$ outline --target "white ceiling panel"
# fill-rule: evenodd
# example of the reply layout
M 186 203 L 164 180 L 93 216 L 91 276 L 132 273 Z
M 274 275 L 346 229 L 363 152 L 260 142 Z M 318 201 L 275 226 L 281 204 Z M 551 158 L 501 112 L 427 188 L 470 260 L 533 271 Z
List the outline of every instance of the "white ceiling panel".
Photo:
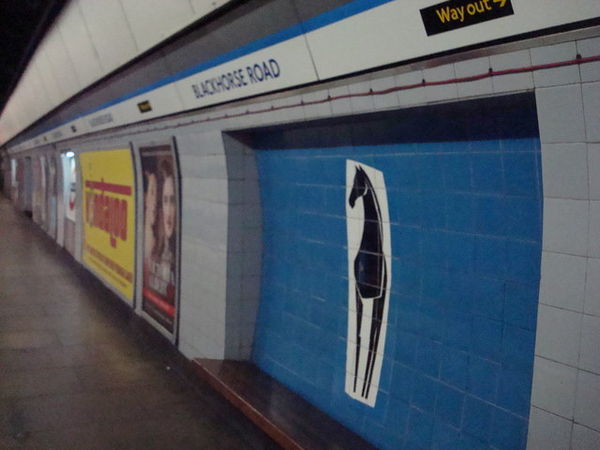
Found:
M 32 102 L 32 107 L 37 113 L 37 117 L 32 117 L 29 121 L 28 125 L 47 112 L 52 108 L 52 101 L 42 77 L 39 72 L 36 61 L 34 59 L 30 64 L 32 69 L 31 78 L 31 90 L 29 93 L 38 101 Z
M 138 0 L 121 0 L 126 16 L 133 32 L 138 49 L 141 52 L 147 50 L 186 26 L 194 20 L 194 12 L 188 0 L 172 0 L 168 1 L 160 0 L 145 0 L 142 2 Z
M 99 59 L 98 53 L 94 46 L 89 33 L 87 29 L 80 9 L 77 1 L 71 1 L 66 7 L 59 19 L 58 26 L 53 29 L 58 30 L 65 45 L 68 54 L 73 64 L 75 73 L 79 81 L 80 86 L 86 87 L 101 77 L 105 73 Z
M 98 52 L 103 69 L 105 74 L 112 71 L 137 56 L 138 52 L 134 37 L 120 1 L 116 0 L 79 0 L 78 2 L 93 43 Z
M 55 78 L 46 52 L 39 48 L 32 62 L 34 68 L 40 76 L 43 86 L 52 105 L 57 105 L 64 99 L 60 92 L 57 80 Z
M 192 7 L 195 15 L 195 19 L 198 19 L 204 16 L 226 4 L 232 0 L 189 0 Z
M 44 43 L 44 47 L 54 76 L 58 83 L 63 98 L 66 99 L 77 93 L 83 87 L 80 83 L 74 69 L 74 66 L 68 54 L 63 40 L 58 32 L 53 31 L 47 37 Z

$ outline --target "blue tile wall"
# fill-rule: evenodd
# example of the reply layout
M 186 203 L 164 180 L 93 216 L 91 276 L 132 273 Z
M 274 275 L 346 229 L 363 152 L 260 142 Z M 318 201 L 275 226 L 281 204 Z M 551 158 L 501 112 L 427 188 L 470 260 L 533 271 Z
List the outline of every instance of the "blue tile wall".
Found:
M 517 138 L 508 130 L 495 129 L 489 140 L 479 127 L 477 139 L 455 140 L 456 130 L 447 141 L 294 148 L 277 141 L 270 148 L 268 134 L 256 152 L 261 188 L 264 234 L 261 300 L 253 358 L 257 365 L 380 448 L 441 449 L 469 449 L 473 448 L 524 449 L 526 442 L 532 375 L 540 269 L 542 210 L 540 144 L 537 135 L 523 136 L 522 130 L 533 130 L 536 126 L 522 125 Z M 353 400 L 344 393 L 348 289 L 345 211 L 345 159 L 357 160 L 383 171 L 387 186 L 392 235 L 393 273 L 387 336 L 379 396 L 374 409 Z M 454 126 L 467 128 L 471 125 L 454 120 Z

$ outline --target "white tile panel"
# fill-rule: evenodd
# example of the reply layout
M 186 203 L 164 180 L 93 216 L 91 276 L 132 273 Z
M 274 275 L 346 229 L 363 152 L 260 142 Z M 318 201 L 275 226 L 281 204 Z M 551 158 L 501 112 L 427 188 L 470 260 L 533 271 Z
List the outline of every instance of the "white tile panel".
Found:
M 581 86 L 577 85 L 544 88 L 536 89 L 537 108 L 541 142 L 547 143 L 574 142 L 585 142 L 585 129 L 583 117 L 583 103 L 581 91 Z
M 425 88 L 421 87 L 412 87 L 409 89 L 403 89 L 398 92 L 399 100 L 401 106 L 408 106 L 421 104 L 425 103 Z M 423 82 L 423 72 L 419 70 L 396 75 L 396 82 L 397 86 L 404 87 L 414 86 Z
M 591 429 L 578 424 L 574 424 L 571 448 L 573 450 L 596 450 L 600 448 L 600 432 Z
M 60 89 L 57 81 L 53 74 L 51 65 L 47 56 L 43 49 L 38 49 L 31 64 L 37 72 L 42 83 L 45 92 L 49 100 L 47 111 L 50 110 L 64 100 L 64 99 L 61 95 Z
M 29 96 L 27 104 L 27 115 L 34 113 L 39 116 L 43 115 L 51 109 L 52 105 L 51 100 L 40 75 L 36 64 L 30 64 L 31 72 L 31 80 L 27 89 L 27 87 L 23 90 L 28 91 Z M 33 122 L 32 117 L 27 117 L 27 126 Z
M 558 44 L 544 47 L 532 48 L 531 53 L 532 63 L 534 66 L 566 61 L 572 60 L 576 59 L 577 53 L 576 42 L 568 42 L 566 43 Z M 569 66 L 533 71 L 534 83 L 536 87 L 544 87 L 577 83 L 580 79 L 578 65 L 569 65 Z
M 432 102 L 455 99 L 458 97 L 458 91 L 456 83 L 450 83 L 424 87 L 425 95 L 426 102 Z M 446 81 L 456 78 L 453 64 L 449 64 L 423 70 L 423 77 L 426 82 Z
M 578 52 L 583 58 L 596 56 L 600 55 L 600 37 L 577 41 L 577 46 Z M 582 82 L 600 81 L 600 62 L 593 62 L 581 64 L 580 67 L 581 78 Z
M 86 26 L 97 51 L 105 73 L 109 73 L 127 62 L 138 54 L 138 49 L 120 0 L 78 0 Z
M 532 405 L 543 409 L 568 419 L 572 419 L 573 415 L 575 396 L 577 381 L 577 369 L 539 357 L 535 357 L 535 362 L 533 378 L 532 395 Z
M 304 104 L 304 111 L 305 117 L 309 119 L 327 117 L 331 117 L 332 111 L 331 102 L 327 101 L 328 96 L 329 94 L 327 90 L 313 92 L 302 95 L 302 100 Z M 318 102 L 309 106 L 310 102 Z M 320 101 L 325 100 L 324 103 Z M 277 112 L 273 113 L 277 115 Z M 275 123 L 278 120 L 274 120 Z
M 590 201 L 589 206 L 590 211 L 589 232 L 589 255 L 596 258 L 600 258 L 600 201 Z
M 581 324 L 581 314 L 541 304 L 538 309 L 538 317 L 536 347 L 535 354 L 562 363 L 574 366 L 578 364 L 580 334 Z
M 561 417 L 532 406 L 529 421 L 529 429 L 527 445 L 527 450 L 546 450 L 550 449 L 557 450 L 569 450 L 571 438 L 572 422 Z
M 201 18 L 224 5 L 230 2 L 232 0 L 189 0 L 194 12 L 195 19 Z
M 142 52 L 152 47 L 189 24 L 195 19 L 194 11 L 189 0 L 171 0 L 167 2 L 163 0 L 145 0 L 141 2 L 138 0 L 120 0 L 123 6 L 123 9 L 130 25 L 139 51 Z
M 66 48 L 68 54 L 73 64 L 75 73 L 82 87 L 86 87 L 98 79 L 106 73 L 106 69 L 102 65 L 99 58 L 98 52 L 93 43 L 89 32 L 84 21 L 78 0 L 75 0 L 67 4 L 55 29 L 58 29 Z
M 494 92 L 499 93 L 533 89 L 533 77 L 530 71 L 522 73 L 510 74 L 498 76 L 494 76 L 492 80 Z M 520 51 L 490 56 L 490 62 L 491 66 L 494 71 L 500 71 L 518 68 L 522 68 L 531 66 L 531 58 L 529 50 L 520 50 Z
M 544 250 L 583 256 L 587 256 L 588 252 L 588 235 L 589 201 L 565 199 L 545 199 L 544 206 L 544 217 L 543 246 Z
M 195 201 L 197 200 L 211 202 L 224 203 L 228 203 L 228 182 L 226 179 L 208 178 L 186 178 L 184 181 L 184 187 L 183 191 L 186 199 Z
M 584 309 L 585 313 L 600 316 L 600 259 L 596 258 L 589 258 L 587 261 L 587 269 L 585 293 L 585 304 Z
M 600 144 L 588 144 L 588 162 L 589 184 L 589 192 L 591 200 L 600 200 Z
M 376 109 L 385 109 L 399 107 L 399 101 L 397 91 L 385 94 L 373 96 L 374 105 Z M 396 79 L 394 75 L 382 78 L 377 78 L 371 81 L 371 86 L 374 91 L 384 91 L 384 90 L 396 87 Z
M 583 319 L 581 334 L 580 363 L 579 368 L 590 371 L 600 375 L 600 317 L 585 315 Z
M 600 405 L 600 376 L 595 374 L 579 370 L 578 379 L 576 404 L 574 417 L 576 422 L 586 426 L 600 431 L 600 414 L 598 414 L 598 405 Z
M 544 193 L 545 197 L 580 199 L 589 199 L 588 185 L 587 148 L 586 143 L 570 144 L 552 144 L 546 143 L 542 145 L 542 162 L 544 189 Z
M 374 109 L 374 105 L 373 96 L 369 95 L 371 87 L 370 81 L 369 80 L 351 84 L 348 86 L 350 95 L 355 95 L 350 98 L 352 112 L 357 113 L 371 111 Z M 359 96 L 355 94 L 366 94 Z
M 585 289 L 587 258 L 544 251 L 542 253 L 542 266 L 539 297 L 541 303 L 557 307 L 579 312 L 583 311 Z
M 585 123 L 587 139 L 591 142 L 596 142 L 600 141 L 600 82 L 596 82 L 594 83 L 587 83 L 582 85 L 583 104 L 585 115 Z
M 331 102 L 332 110 L 333 115 L 341 115 L 350 114 L 352 111 L 351 102 L 349 98 L 339 98 L 341 99 L 336 99 Z M 330 95 L 333 97 L 342 97 L 348 95 L 349 91 L 348 86 L 344 85 L 339 87 L 331 88 L 330 91 Z
M 84 87 L 80 83 L 75 72 L 73 64 L 66 49 L 65 44 L 57 28 L 56 31 L 49 34 L 44 42 L 44 48 L 54 76 L 58 83 L 61 93 L 61 97 L 65 99 L 69 98 L 77 93 Z
M 491 66 L 489 57 L 483 57 L 481 58 L 473 59 L 466 61 L 455 63 L 455 72 L 457 78 L 461 78 L 479 75 L 487 73 Z M 460 83 L 457 84 L 459 98 L 489 94 L 493 92 L 493 81 L 491 77 L 478 80 Z

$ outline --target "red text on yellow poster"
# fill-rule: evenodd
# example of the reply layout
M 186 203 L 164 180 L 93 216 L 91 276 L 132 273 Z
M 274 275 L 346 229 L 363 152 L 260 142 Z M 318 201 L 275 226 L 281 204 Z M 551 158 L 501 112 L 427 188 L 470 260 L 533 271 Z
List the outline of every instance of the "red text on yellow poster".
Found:
M 135 203 L 134 174 L 130 149 L 117 149 L 104 151 L 81 153 L 80 158 L 83 186 L 83 214 L 84 224 L 83 247 L 83 262 L 126 298 L 132 301 L 134 288 L 135 240 Z

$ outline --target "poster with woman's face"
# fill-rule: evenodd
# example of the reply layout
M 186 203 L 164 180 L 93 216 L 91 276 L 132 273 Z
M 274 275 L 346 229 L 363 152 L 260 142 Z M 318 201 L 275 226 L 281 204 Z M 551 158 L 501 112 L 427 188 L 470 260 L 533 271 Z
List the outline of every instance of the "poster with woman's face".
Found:
M 143 204 L 144 220 L 142 310 L 173 335 L 175 328 L 177 301 L 178 260 L 179 218 L 178 173 L 173 147 L 169 144 L 145 146 L 139 148 L 144 190 Z

